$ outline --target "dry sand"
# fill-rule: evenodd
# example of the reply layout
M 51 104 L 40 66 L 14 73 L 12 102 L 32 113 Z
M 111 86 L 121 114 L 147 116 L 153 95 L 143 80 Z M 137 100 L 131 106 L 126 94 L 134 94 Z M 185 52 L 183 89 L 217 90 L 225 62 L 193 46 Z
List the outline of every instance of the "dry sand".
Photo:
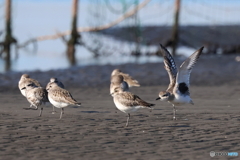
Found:
M 32 77 L 42 81 L 47 82 L 51 76 L 57 77 L 62 76 L 61 79 L 72 94 L 74 98 L 84 105 L 81 107 L 70 107 L 66 108 L 62 120 L 59 120 L 60 110 L 58 109 L 56 114 L 51 114 L 52 107 L 46 107 L 44 108 L 42 117 L 38 117 L 39 111 L 33 110 L 22 110 L 30 105 L 17 88 L 17 81 L 22 73 L 8 73 L 0 75 L 0 100 L 1 104 L 0 117 L 0 159 L 5 160 L 17 160 L 35 159 L 39 160 L 66 159 L 70 160 L 81 159 L 141 159 L 145 160 L 174 159 L 198 159 L 202 160 L 211 159 L 239 159 L 239 157 L 232 158 L 227 156 L 210 158 L 210 151 L 221 152 L 238 152 L 240 155 L 240 132 L 239 128 L 240 120 L 240 73 L 239 75 L 240 64 L 235 61 L 233 55 L 228 58 L 221 57 L 209 58 L 203 56 L 193 71 L 191 79 L 191 97 L 196 105 L 185 105 L 177 107 L 177 121 L 172 121 L 172 106 L 168 103 L 159 101 L 155 101 L 160 90 L 166 89 L 168 81 L 168 77 L 166 72 L 163 68 L 163 64 L 151 64 L 137 65 L 131 64 L 116 66 L 96 66 L 66 70 L 43 72 L 29 72 Z M 152 112 L 146 109 L 142 109 L 137 112 L 132 114 L 130 121 L 129 127 L 125 128 L 127 115 L 117 110 L 109 93 L 109 77 L 112 69 L 119 68 L 128 72 L 139 80 L 142 86 L 138 88 L 133 88 L 132 92 L 138 95 L 143 99 L 149 102 L 157 104 Z M 68 75 L 65 80 L 62 73 L 66 73 Z M 83 79 L 90 84 L 83 83 Z M 104 79 L 100 82 L 99 77 Z

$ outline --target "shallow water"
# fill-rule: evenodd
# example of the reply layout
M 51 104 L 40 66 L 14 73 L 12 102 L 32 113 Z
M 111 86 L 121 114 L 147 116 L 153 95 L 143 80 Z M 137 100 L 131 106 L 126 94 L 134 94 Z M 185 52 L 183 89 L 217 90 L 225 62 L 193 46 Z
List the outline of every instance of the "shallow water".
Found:
M 97 65 L 113 64 L 136 63 L 140 64 L 150 62 L 157 62 L 161 61 L 161 58 L 156 56 L 142 56 L 138 57 L 127 55 L 132 50 L 134 50 L 134 43 L 123 42 L 119 41 L 107 36 L 99 35 L 95 34 L 94 36 L 103 42 L 103 46 L 99 51 L 102 55 L 106 51 L 100 51 L 106 46 L 111 46 L 111 48 L 115 48 L 115 52 L 108 51 L 107 55 L 100 56 L 96 58 L 94 58 L 93 54 L 81 46 L 77 47 L 76 57 L 78 66 Z M 12 59 L 12 69 L 10 70 L 17 71 L 29 71 L 38 70 L 45 71 L 53 69 L 62 69 L 67 68 L 71 66 L 66 56 L 64 51 L 65 49 L 61 43 L 62 52 L 57 48 L 55 52 L 50 46 L 50 44 L 53 43 L 53 46 L 58 46 L 58 42 L 49 42 L 51 43 L 44 46 L 50 50 L 43 50 L 40 43 L 37 52 L 33 53 L 34 52 L 29 52 L 25 50 L 19 50 L 18 58 L 14 53 Z M 151 46 L 149 47 L 141 46 L 141 51 L 145 54 L 147 50 L 153 52 L 158 49 L 157 46 Z M 1 59 L 0 64 L 0 72 L 4 73 L 4 66 L 5 62 Z M 91 42 L 88 37 L 88 35 L 82 35 L 83 39 L 85 39 L 85 42 Z M 91 43 L 87 44 L 91 46 Z
M 140 45 L 140 49 L 143 55 L 138 57 L 129 55 L 130 52 L 135 50 L 136 43 L 124 42 L 113 38 L 108 36 L 97 34 L 91 34 L 91 37 L 95 37 L 97 39 L 102 42 L 102 46 L 98 51 L 103 55 L 96 58 L 94 58 L 93 54 L 84 48 L 78 45 L 76 54 L 77 66 L 100 65 L 104 65 L 109 64 L 114 65 L 130 63 L 134 63 L 139 64 L 148 63 L 161 62 L 162 58 L 158 56 L 147 56 L 146 53 L 153 53 L 158 50 L 158 46 L 148 46 Z M 63 44 L 59 41 L 51 41 L 48 43 L 46 42 L 41 42 L 37 45 L 39 49 L 35 53 L 31 52 L 21 49 L 17 57 L 13 53 L 12 60 L 12 71 L 33 71 L 35 70 L 46 71 L 54 69 L 63 69 L 67 68 L 71 66 L 65 54 Z M 194 49 L 186 47 L 179 47 L 177 50 L 178 54 L 185 56 L 188 56 L 194 52 Z M 82 38 L 91 46 L 91 42 L 89 34 L 84 33 L 86 34 L 82 34 Z M 0 58 L 0 72 L 3 73 L 5 72 L 4 68 L 5 62 Z M 59 46 L 56 51 L 50 46 Z M 109 50 L 107 52 L 103 49 L 108 46 Z M 63 51 L 58 51 L 60 47 Z M 171 48 L 167 49 L 171 52 Z M 42 48 L 43 44 L 46 47 Z M 44 49 L 47 48 L 47 50 Z

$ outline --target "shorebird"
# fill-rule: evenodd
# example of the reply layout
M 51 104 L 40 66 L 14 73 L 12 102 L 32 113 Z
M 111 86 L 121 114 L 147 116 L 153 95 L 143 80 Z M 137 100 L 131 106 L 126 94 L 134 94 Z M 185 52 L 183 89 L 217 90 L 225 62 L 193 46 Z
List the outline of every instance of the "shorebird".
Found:
M 69 91 L 60 87 L 55 83 L 52 83 L 47 90 L 48 92 L 48 98 L 51 104 L 58 108 L 61 108 L 60 120 L 62 117 L 63 112 L 64 114 L 64 107 L 73 106 L 80 106 L 81 104 L 82 103 L 78 103 L 72 96 Z
M 47 84 L 46 89 L 47 91 L 49 87 L 52 83 L 55 83 L 60 87 L 64 89 L 64 86 L 62 82 L 58 81 L 58 79 L 56 78 L 50 78 L 50 82 Z M 53 109 L 52 114 L 56 113 L 55 108 L 54 110 L 54 105 L 52 105 Z
M 118 87 L 122 88 L 124 92 L 125 91 L 129 91 L 129 87 L 127 83 L 125 82 L 123 76 L 121 75 L 114 75 L 112 76 L 111 77 L 110 91 L 110 95 L 112 95 L 114 93 L 114 89 Z
M 22 89 L 28 84 L 33 83 L 35 87 L 36 86 L 41 87 L 41 85 L 37 80 L 30 78 L 31 77 L 27 74 L 23 74 L 20 79 L 18 85 L 20 91 L 23 96 L 26 97 L 26 89 Z M 30 102 L 30 107 L 31 109 L 32 105 Z
M 140 108 L 146 108 L 153 109 L 150 107 L 156 105 L 146 102 L 136 95 L 132 94 L 131 92 L 123 91 L 124 90 L 120 87 L 118 87 L 114 89 L 113 98 L 113 100 L 117 108 L 121 111 L 128 114 L 127 123 L 126 121 L 126 126 L 127 128 L 130 117 L 130 113 L 137 111 Z
M 32 83 L 36 86 L 41 87 L 41 85 L 37 80 L 30 78 L 31 77 L 27 74 L 23 74 L 20 79 L 18 85 L 20 92 L 21 90 L 22 95 L 26 97 L 25 91 L 27 90 L 22 90 L 22 87 L 23 89 L 26 85 L 27 84 Z
M 51 83 L 55 83 L 60 87 L 64 89 L 65 88 L 62 82 L 61 82 L 56 78 L 50 78 L 50 82 L 47 84 L 46 89 L 48 89 Z
M 173 106 L 173 120 L 176 120 L 176 110 L 175 106 L 178 105 L 186 103 L 194 104 L 191 98 L 190 99 L 190 94 L 189 90 L 190 84 L 189 79 L 190 81 L 190 74 L 194 65 L 195 65 L 201 54 L 204 47 L 202 47 L 198 50 L 196 51 L 182 63 L 178 72 L 175 62 L 173 58 L 166 48 L 164 48 L 160 43 L 160 51 L 163 55 L 165 68 L 168 73 L 170 79 L 170 83 L 166 91 L 160 91 L 159 96 L 156 100 L 166 101 L 170 102 Z
M 46 90 L 44 88 L 36 86 L 34 83 L 29 83 L 24 85 L 26 86 L 21 89 L 27 91 L 25 92 L 27 100 L 28 100 L 32 107 L 33 105 L 37 111 L 38 107 L 47 102 L 49 102 L 48 99 Z M 43 107 L 42 106 L 40 112 L 39 116 L 43 115 L 42 114 Z
M 131 87 L 136 86 L 134 87 L 139 87 L 140 85 L 138 81 L 134 79 L 128 74 L 124 73 L 120 70 L 118 69 L 114 69 L 112 72 L 111 77 L 115 75 L 122 75 L 124 77 L 124 81 L 127 82 L 128 86 Z

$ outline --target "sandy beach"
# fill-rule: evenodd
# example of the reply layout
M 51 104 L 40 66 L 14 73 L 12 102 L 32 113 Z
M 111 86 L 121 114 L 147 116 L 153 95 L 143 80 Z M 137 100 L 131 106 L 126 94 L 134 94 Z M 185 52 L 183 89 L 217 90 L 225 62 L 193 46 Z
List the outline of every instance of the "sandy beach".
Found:
M 83 104 L 81 107 L 70 107 L 66 108 L 62 120 L 59 120 L 60 111 L 58 108 L 56 114 L 51 114 L 52 106 L 44 107 L 42 117 L 38 117 L 39 111 L 33 110 L 23 110 L 30 105 L 25 98 L 21 95 L 17 87 L 17 83 L 22 73 L 8 73 L 0 75 L 1 88 L 0 93 L 1 110 L 0 111 L 0 159 L 6 160 L 10 160 L 14 159 L 23 160 L 29 159 L 33 160 L 66 159 L 121 159 L 149 159 L 153 160 L 166 159 L 176 159 L 180 160 L 185 159 L 237 159 L 240 157 L 217 156 L 210 158 L 210 151 L 221 152 L 236 152 L 240 153 L 240 143 L 239 132 L 240 112 L 239 108 L 240 98 L 240 76 L 239 72 L 240 64 L 234 60 L 234 56 L 227 58 L 222 57 L 208 58 L 203 56 L 193 70 L 191 81 L 191 97 L 196 105 L 185 105 L 177 107 L 177 121 L 172 121 L 172 109 L 171 104 L 155 100 L 160 90 L 166 89 L 168 82 L 168 77 L 162 63 L 154 64 L 145 64 L 137 65 L 131 64 L 115 66 L 95 66 L 83 68 L 74 68 L 66 70 L 43 72 L 28 72 L 32 77 L 37 79 L 45 85 L 51 76 L 62 78 L 64 83 L 75 99 Z M 142 86 L 138 88 L 132 88 L 131 91 L 139 96 L 147 102 L 155 103 L 154 110 L 142 109 L 132 114 L 128 128 L 124 127 L 127 117 L 125 113 L 117 110 L 109 93 L 109 76 L 113 68 L 119 68 L 129 73 L 134 77 L 139 80 Z M 69 75 L 66 78 L 60 73 L 65 73 Z M 89 83 L 82 82 L 85 80 Z M 74 75 L 78 73 L 81 75 Z

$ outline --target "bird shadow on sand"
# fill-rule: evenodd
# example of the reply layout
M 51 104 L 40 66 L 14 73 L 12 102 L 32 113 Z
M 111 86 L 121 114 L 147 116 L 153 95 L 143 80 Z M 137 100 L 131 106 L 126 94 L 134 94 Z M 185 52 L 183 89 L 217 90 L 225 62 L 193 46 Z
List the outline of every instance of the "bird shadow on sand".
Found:
M 39 109 L 33 108 L 28 108 L 30 107 L 26 108 L 22 108 L 25 110 L 37 110 Z
M 82 113 L 110 113 L 112 112 L 106 111 L 79 111 Z

